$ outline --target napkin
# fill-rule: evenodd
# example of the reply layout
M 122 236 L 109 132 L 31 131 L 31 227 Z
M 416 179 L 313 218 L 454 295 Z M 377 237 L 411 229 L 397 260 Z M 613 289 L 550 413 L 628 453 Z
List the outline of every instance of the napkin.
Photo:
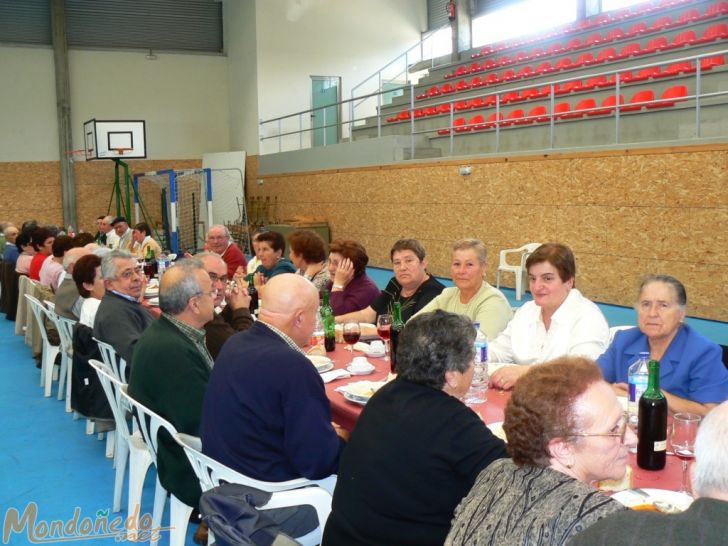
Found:
M 320 375 L 324 383 L 328 383 L 337 379 L 352 377 L 345 369 L 335 369 L 321 374 Z

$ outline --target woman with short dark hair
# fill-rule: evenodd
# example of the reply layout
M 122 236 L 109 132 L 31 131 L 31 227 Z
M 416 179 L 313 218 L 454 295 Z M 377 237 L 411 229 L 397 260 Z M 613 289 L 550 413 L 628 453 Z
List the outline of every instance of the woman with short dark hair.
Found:
M 537 248 L 526 260 L 529 284 L 533 299 L 520 307 L 504 331 L 489 344 L 489 357 L 492 362 L 510 363 L 518 365 L 501 367 L 492 374 L 491 383 L 499 389 L 512 389 L 521 375 L 528 371 L 528 365 L 540 363 L 557 357 L 570 355 L 596 358 L 607 348 L 609 337 L 609 326 L 598 306 L 586 298 L 575 287 L 576 266 L 573 253 L 568 246 L 557 243 L 546 243 Z
M 148 224 L 144 222 L 140 222 L 135 225 L 132 231 L 133 246 L 131 251 L 134 256 L 139 259 L 143 259 L 147 257 L 147 254 L 150 248 L 154 257 L 157 258 L 162 254 L 162 249 L 158 242 L 152 238 L 152 230 Z
M 328 269 L 331 280 L 329 288 L 331 292 L 330 302 L 336 316 L 361 310 L 366 308 L 378 297 L 380 290 L 374 282 L 366 273 L 366 269 L 369 259 L 365 247 L 358 242 L 350 239 L 336 239 L 329 244 L 329 262 Z
M 257 241 L 258 248 L 256 253 L 260 263 L 255 274 L 255 285 L 259 290 L 267 280 L 279 274 L 286 273 L 295 273 L 296 271 L 292 263 L 287 259 L 284 256 L 286 246 L 284 237 L 280 233 L 273 231 L 269 231 L 258 234 Z
M 475 331 L 469 319 L 460 315 L 439 310 L 409 319 L 400 336 L 397 357 L 398 377 L 380 389 L 367 403 L 341 456 L 331 512 L 324 531 L 323 544 L 411 545 L 424 546 L 442 545 L 449 528 L 455 507 L 469 490 L 479 472 L 494 461 L 507 456 L 504 443 L 490 432 L 479 417 L 461 401 L 472 381 Z
M 445 544 L 449 546 L 519 544 L 538 546 L 562 546 L 579 532 L 609 514 L 626 509 L 621 504 L 600 492 L 591 483 L 602 480 L 620 480 L 625 476 L 628 459 L 628 448 L 636 445 L 636 437 L 629 427 L 621 404 L 593 361 L 585 358 L 564 357 L 532 368 L 518 382 L 506 407 L 503 427 L 508 439 L 508 449 L 512 459 L 497 461 L 480 473 L 474 486 L 458 507 Z
M 79 294 L 83 300 L 80 313 L 80 323 L 92 328 L 97 310 L 101 300 L 105 293 L 105 287 L 101 271 L 101 258 L 93 254 L 83 256 L 77 260 L 74 266 L 72 276 L 78 290 Z
M 313 231 L 307 230 L 296 230 L 288 235 L 289 253 L 291 261 L 297 269 L 297 274 L 302 275 L 313 283 L 317 290 L 321 291 L 328 285 L 330 278 L 329 272 L 326 266 L 326 253 L 324 240 L 318 234 Z
M 38 227 L 31 234 L 31 244 L 36 252 L 31 261 L 28 274 L 31 279 L 36 281 L 40 281 L 40 270 L 44 262 L 51 256 L 53 244 L 55 237 L 54 233 L 50 230 L 44 227 Z

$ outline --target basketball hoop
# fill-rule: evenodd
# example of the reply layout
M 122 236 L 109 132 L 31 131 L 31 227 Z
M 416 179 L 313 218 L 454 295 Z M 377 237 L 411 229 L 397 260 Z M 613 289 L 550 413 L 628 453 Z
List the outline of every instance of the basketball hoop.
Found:
M 119 156 L 123 156 L 125 154 L 124 153 L 132 151 L 132 148 L 128 147 L 115 147 L 117 148 L 112 148 L 109 150 L 116 152 Z

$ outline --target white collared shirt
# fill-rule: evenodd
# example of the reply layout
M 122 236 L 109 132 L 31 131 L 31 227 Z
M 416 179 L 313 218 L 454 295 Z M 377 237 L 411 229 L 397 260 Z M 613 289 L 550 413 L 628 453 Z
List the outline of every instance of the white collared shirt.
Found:
M 562 356 L 573 355 L 584 356 L 595 359 L 606 350 L 609 340 L 609 328 L 606 320 L 596 304 L 587 299 L 576 289 L 571 289 L 566 299 L 552 316 L 550 328 L 546 330 L 541 314 L 541 308 L 532 301 L 525 303 L 516 313 L 505 329 L 489 346 L 489 361 L 494 362 L 507 362 L 519 364 L 530 364 L 539 363 Z

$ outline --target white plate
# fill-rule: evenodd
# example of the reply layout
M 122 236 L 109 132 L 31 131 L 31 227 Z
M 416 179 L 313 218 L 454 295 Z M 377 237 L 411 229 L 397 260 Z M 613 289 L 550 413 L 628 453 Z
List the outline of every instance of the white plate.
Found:
M 148 297 L 158 296 L 159 292 L 159 288 L 147 288 L 145 291 L 145 296 Z
M 153 297 L 148 300 L 148 304 L 151 306 L 158 307 L 159 305 L 159 298 L 157 297 Z
M 494 435 L 499 438 L 505 442 L 507 442 L 506 434 L 503 428 L 503 421 L 493 423 L 486 425 Z
M 368 367 L 354 368 L 351 366 L 347 366 L 346 369 L 351 375 L 367 375 L 373 373 L 376 369 L 371 363 Z
M 689 507 L 693 500 L 689 495 L 669 490 L 660 489 L 642 488 L 641 491 L 644 491 L 649 497 L 649 499 L 644 498 L 643 496 L 630 489 L 617 492 L 611 497 L 628 507 L 631 507 L 650 503 L 652 501 L 662 501 L 671 503 L 678 508 L 683 511 Z
M 386 352 L 384 351 L 378 352 L 368 351 L 364 353 L 369 357 L 374 358 L 380 358 L 385 356 Z
M 344 398 L 349 401 L 363 406 L 367 403 L 370 398 L 365 396 L 360 396 L 347 392 L 343 392 Z
M 318 373 L 323 373 L 329 371 L 335 367 L 331 359 L 325 356 L 319 355 L 307 355 L 307 357 L 314 365 Z

